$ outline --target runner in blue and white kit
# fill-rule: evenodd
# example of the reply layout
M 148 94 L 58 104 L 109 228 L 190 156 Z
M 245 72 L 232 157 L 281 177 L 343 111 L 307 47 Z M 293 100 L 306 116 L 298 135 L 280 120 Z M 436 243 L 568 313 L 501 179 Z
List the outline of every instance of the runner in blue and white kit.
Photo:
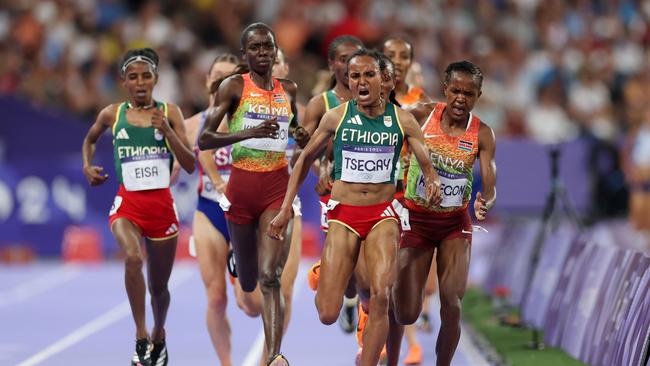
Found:
M 232 366 L 230 337 L 231 329 L 226 313 L 227 300 L 225 275 L 230 239 L 223 210 L 229 207 L 223 194 L 230 172 L 232 160 L 230 154 L 230 146 L 209 151 L 199 151 L 196 142 L 199 131 L 205 120 L 205 110 L 186 120 L 185 123 L 189 140 L 194 142 L 194 151 L 196 155 L 199 174 L 198 203 L 193 219 L 193 242 L 207 296 L 206 322 L 209 334 L 221 365 Z M 224 54 L 215 59 L 206 78 L 206 86 L 210 92 L 210 106 L 214 101 L 218 82 L 234 71 L 238 60 L 234 55 Z

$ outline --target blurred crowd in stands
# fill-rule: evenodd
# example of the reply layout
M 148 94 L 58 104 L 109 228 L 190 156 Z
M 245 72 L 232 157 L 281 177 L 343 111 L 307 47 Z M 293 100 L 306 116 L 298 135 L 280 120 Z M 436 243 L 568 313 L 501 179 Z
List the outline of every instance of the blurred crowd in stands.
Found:
M 370 46 L 378 46 L 387 35 L 403 35 L 415 45 L 414 80 L 436 99 L 440 97 L 442 72 L 449 62 L 467 58 L 481 66 L 484 73 L 483 95 L 475 112 L 494 129 L 498 137 L 528 137 L 543 143 L 557 143 L 583 135 L 607 146 L 620 147 L 625 135 L 650 117 L 650 0 L 341 0 L 199 0 L 177 1 L 59 0 L 4 1 L 0 9 L 0 95 L 17 95 L 38 104 L 62 107 L 90 121 L 105 104 L 123 99 L 116 66 L 121 55 L 127 48 L 151 46 L 161 54 L 160 78 L 155 98 L 178 103 L 188 116 L 205 107 L 207 102 L 203 79 L 211 60 L 222 51 L 238 54 L 240 32 L 249 22 L 262 21 L 272 26 L 291 66 L 290 77 L 298 83 L 301 99 L 308 100 L 326 68 L 325 55 L 329 41 L 340 34 L 354 34 Z

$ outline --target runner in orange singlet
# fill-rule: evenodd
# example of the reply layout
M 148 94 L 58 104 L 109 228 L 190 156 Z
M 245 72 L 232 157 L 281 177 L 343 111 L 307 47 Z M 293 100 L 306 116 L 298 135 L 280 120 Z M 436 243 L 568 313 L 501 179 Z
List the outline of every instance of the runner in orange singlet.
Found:
M 284 301 L 281 291 L 281 277 L 289 250 L 289 241 L 271 237 L 262 234 L 282 205 L 289 177 L 285 152 L 290 133 L 294 133 L 298 145 L 306 143 L 308 136 L 301 127 L 297 126 L 295 98 L 297 87 L 293 81 L 272 78 L 272 69 L 277 52 L 274 33 L 271 28 L 261 22 L 249 25 L 242 33 L 241 44 L 243 57 L 250 72 L 230 76 L 220 85 L 218 103 L 209 111 L 198 142 L 201 149 L 210 149 L 232 145 L 232 170 L 225 195 L 231 204 L 226 213 L 241 288 L 246 292 L 253 292 L 259 283 L 263 298 L 262 314 L 266 339 L 266 347 L 270 355 L 268 365 L 288 365 L 288 361 L 280 353 L 284 321 Z M 229 132 L 221 134 L 217 129 L 226 114 Z
M 398 278 L 393 290 L 393 301 L 396 319 L 400 324 L 411 324 L 416 321 L 422 309 L 422 298 L 426 281 L 437 250 L 437 272 L 439 280 L 441 309 L 441 325 L 436 344 L 437 365 L 450 365 L 460 336 L 461 300 L 465 292 L 469 267 L 472 227 L 468 207 L 472 192 L 473 170 L 475 159 L 479 159 L 484 193 L 477 192 L 474 207 L 476 218 L 482 221 L 496 200 L 496 169 L 494 158 L 496 143 L 492 129 L 470 113 L 481 94 L 482 73 L 476 65 L 466 61 L 451 63 L 445 70 L 444 92 L 447 103 L 426 103 L 413 110 L 414 116 L 424 124 L 422 128 L 432 165 L 441 177 L 443 199 L 441 205 L 432 205 L 425 202 L 421 166 L 412 158 L 408 173 L 404 204 L 409 210 L 410 230 L 403 232 L 398 257 Z M 392 324 L 391 332 L 398 331 L 399 325 Z

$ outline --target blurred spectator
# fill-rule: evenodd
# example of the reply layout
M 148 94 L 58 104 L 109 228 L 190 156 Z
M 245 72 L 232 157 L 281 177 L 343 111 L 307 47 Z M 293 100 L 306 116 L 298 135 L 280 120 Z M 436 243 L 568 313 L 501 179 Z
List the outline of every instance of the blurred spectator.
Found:
M 0 93 L 17 95 L 41 104 L 62 106 L 81 116 L 95 115 L 99 106 L 121 95 L 115 62 L 127 47 L 152 46 L 165 55 L 160 70 L 164 83 L 157 88 L 157 97 L 175 102 L 189 115 L 205 104 L 199 64 L 219 51 L 239 52 L 239 32 L 247 23 L 261 20 L 273 25 L 279 42 L 293 65 L 290 77 L 298 82 L 301 100 L 309 97 L 318 80 L 318 72 L 326 67 L 323 51 L 332 38 L 343 33 L 356 34 L 372 47 L 391 34 L 405 34 L 413 41 L 418 68 L 417 83 L 436 99 L 441 97 L 441 72 L 449 62 L 465 59 L 478 63 L 484 71 L 486 92 L 475 110 L 501 136 L 527 136 L 547 144 L 579 136 L 579 131 L 614 144 L 641 120 L 641 107 L 647 105 L 650 62 L 650 2 L 642 0 L 580 0 L 568 2 L 560 0 L 492 0 L 477 2 L 466 0 L 406 0 L 397 2 L 386 0 L 244 0 L 196 0 L 180 3 L 167 1 L 73 0 L 20 1 L 6 2 L 0 12 Z

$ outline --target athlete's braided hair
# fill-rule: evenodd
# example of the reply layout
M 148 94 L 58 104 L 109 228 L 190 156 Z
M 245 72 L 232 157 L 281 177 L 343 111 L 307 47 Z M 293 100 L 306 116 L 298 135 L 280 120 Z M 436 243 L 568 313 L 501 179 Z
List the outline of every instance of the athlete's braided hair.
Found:
M 157 73 L 157 68 L 159 61 L 159 56 L 153 49 L 149 48 L 139 48 L 128 50 L 123 56 L 120 62 L 120 73 L 123 78 L 126 73 L 127 67 L 136 62 L 145 62 L 150 65 L 154 72 Z
M 349 71 L 349 67 L 350 61 L 357 57 L 367 56 L 372 58 L 375 60 L 379 67 L 380 71 L 385 69 L 385 63 L 382 59 L 380 55 L 377 51 L 366 49 L 368 48 L 362 48 L 350 56 L 350 57 L 347 62 L 347 68 Z
M 382 62 L 380 65 L 380 71 L 387 76 L 393 80 L 395 76 L 395 68 L 394 64 L 389 57 L 384 54 L 380 52 L 376 51 L 378 55 Z M 401 104 L 397 101 L 396 96 L 395 90 L 394 89 L 390 91 L 389 97 L 389 101 L 401 108 Z
M 363 43 L 359 38 L 349 35 L 343 35 L 337 37 L 329 44 L 327 53 L 328 61 L 333 61 L 336 57 L 336 52 L 339 46 L 343 44 L 352 44 L 361 48 L 365 47 Z M 333 74 L 330 81 L 329 89 L 333 89 L 336 85 L 336 76 Z
M 454 72 L 464 72 L 470 74 L 477 82 L 479 90 L 481 89 L 482 85 L 483 78 L 483 74 L 481 70 L 478 66 L 471 62 L 466 60 L 451 63 L 446 67 L 445 72 L 445 83 L 449 82 L 451 78 L 451 74 Z
M 336 56 L 336 52 L 338 47 L 343 44 L 349 43 L 359 47 L 363 49 L 364 45 L 363 43 L 359 38 L 349 35 L 343 35 L 335 38 L 331 42 L 328 47 L 327 56 L 330 61 L 334 60 Z

